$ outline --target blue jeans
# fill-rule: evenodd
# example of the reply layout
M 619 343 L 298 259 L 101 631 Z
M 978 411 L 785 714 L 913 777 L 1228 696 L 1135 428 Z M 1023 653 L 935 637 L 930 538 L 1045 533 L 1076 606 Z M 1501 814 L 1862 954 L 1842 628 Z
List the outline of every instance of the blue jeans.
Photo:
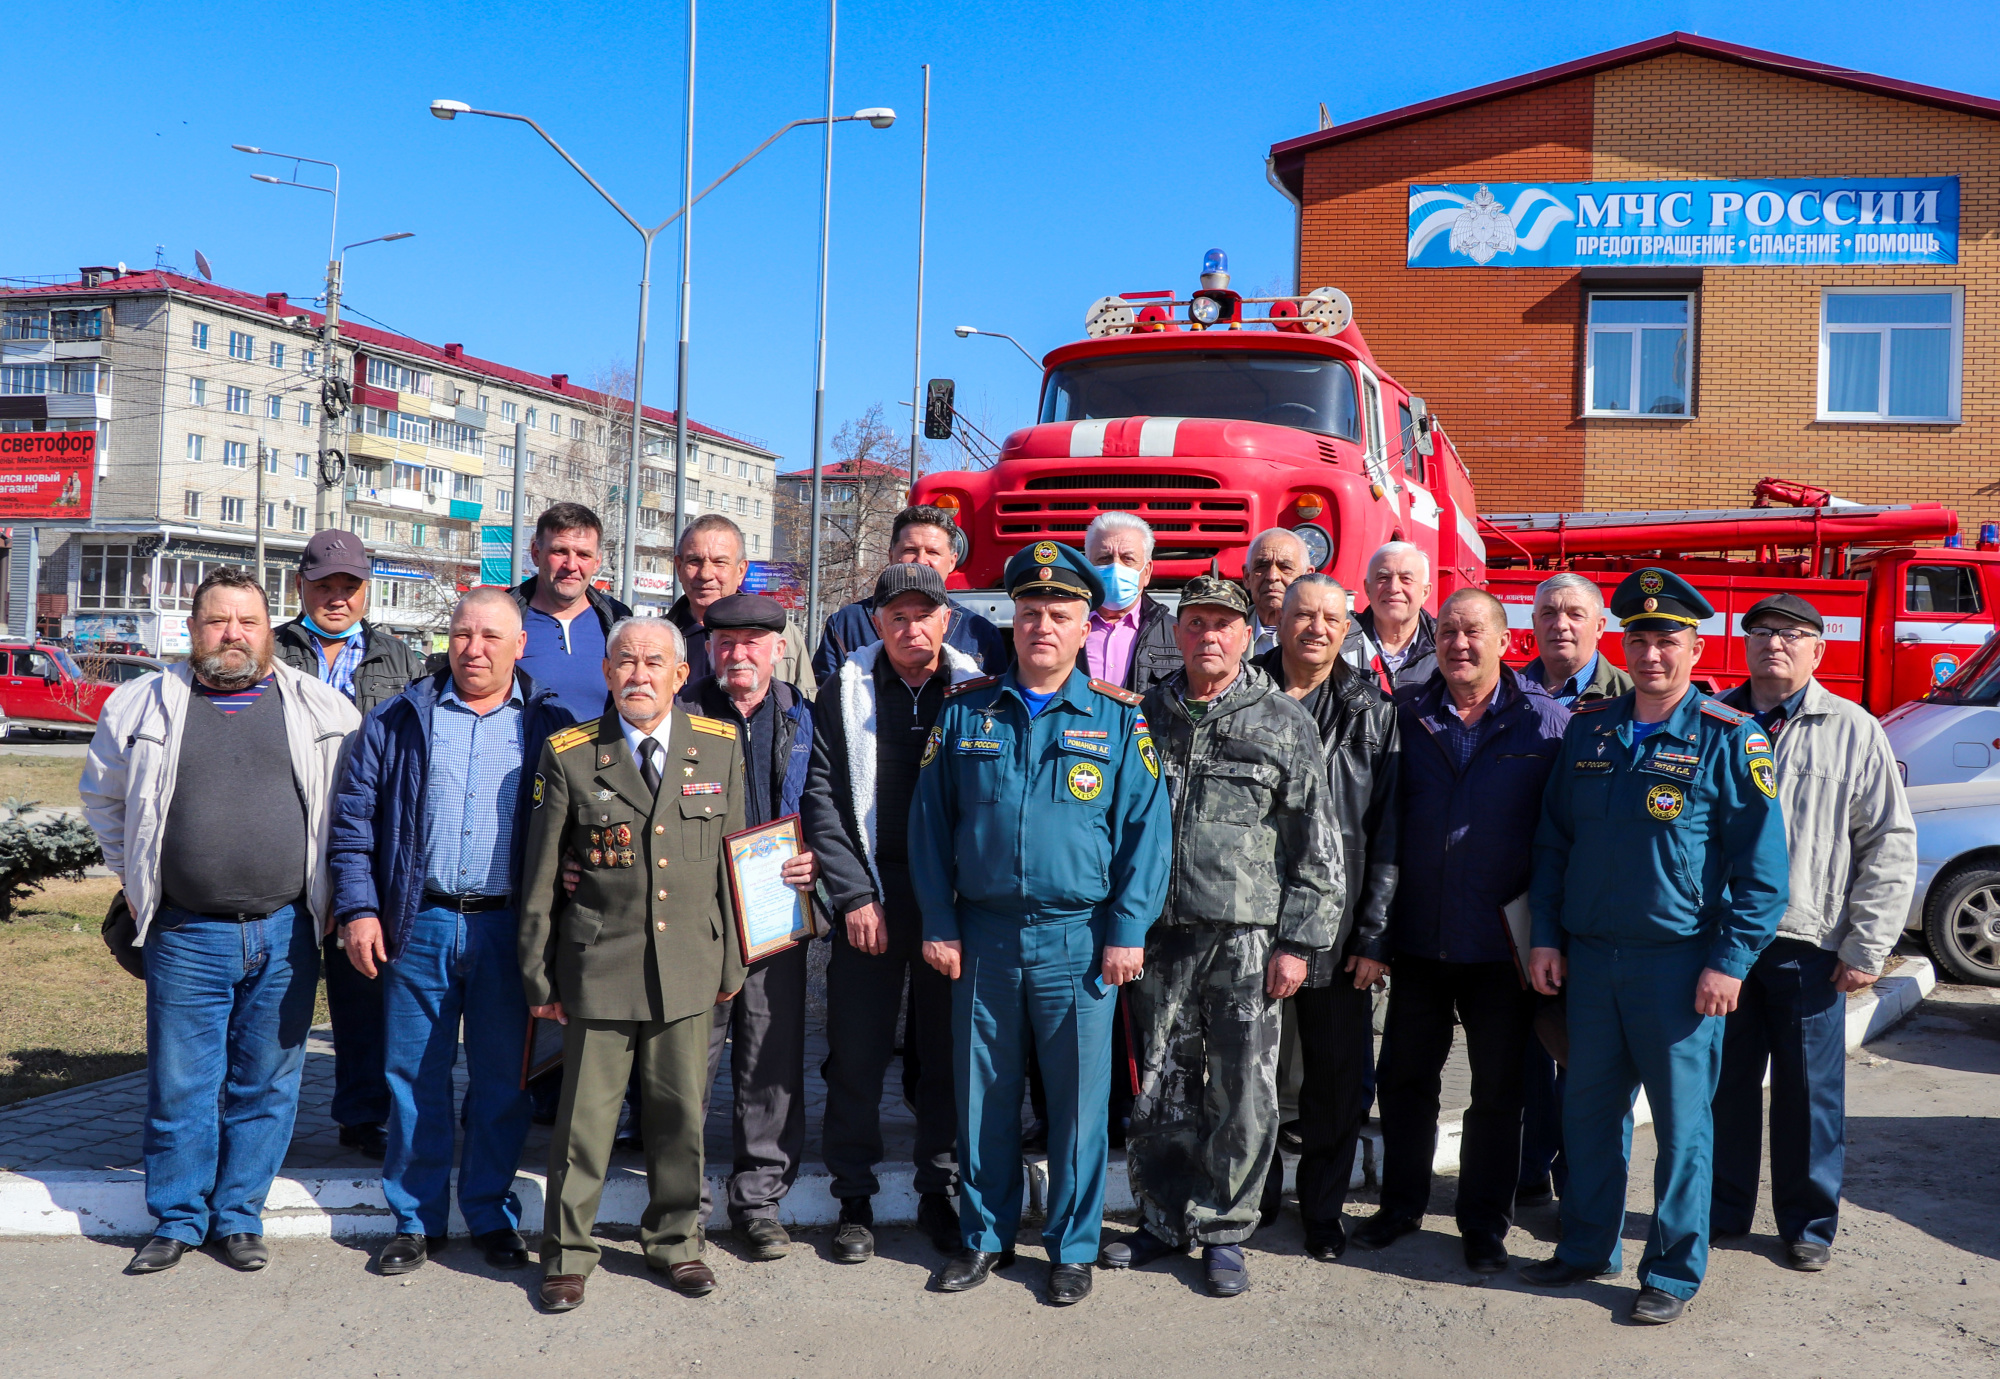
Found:
M 1737 1009 L 1726 1018 L 1721 1074 L 1714 1102 L 1715 1144 L 1711 1230 L 1729 1235 L 1749 1232 L 1758 1196 L 1763 1113 L 1762 1077 L 1768 1062 L 1771 1074 L 1770 1113 L 1771 1190 L 1777 1227 L 1784 1241 L 1830 1245 L 1835 1237 L 1844 1164 L 1845 997 L 1832 985 L 1839 954 L 1793 938 L 1777 938 L 1764 950 L 1742 986 Z
M 519 1226 L 521 1206 L 511 1190 L 531 1118 L 530 1096 L 519 1087 L 529 1020 L 517 952 L 516 914 L 511 908 L 463 915 L 447 908 L 420 910 L 403 949 L 384 970 L 385 1071 L 390 1101 L 383 1189 L 400 1233 L 440 1236 L 447 1234 L 455 1131 L 453 1080 L 462 1018 L 468 1079 L 463 1110 L 464 1138 L 458 1177 L 458 1203 L 468 1229 L 475 1236 Z
M 149 1103 L 143 1139 L 147 1207 L 159 1222 L 156 1234 L 197 1247 L 210 1237 L 263 1233 L 261 1210 L 291 1140 L 318 973 L 319 946 L 311 917 L 289 905 L 260 920 L 238 923 L 162 906 L 149 927 L 145 948 Z

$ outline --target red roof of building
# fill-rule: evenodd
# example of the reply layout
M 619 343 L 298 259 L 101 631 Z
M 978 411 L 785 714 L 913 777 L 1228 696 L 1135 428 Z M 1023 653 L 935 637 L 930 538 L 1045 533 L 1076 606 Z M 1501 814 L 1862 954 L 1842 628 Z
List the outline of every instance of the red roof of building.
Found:
M 1685 53 L 1987 118 L 2000 118 L 2000 100 L 1903 81 L 1676 31 L 1662 36 L 1548 68 L 1367 117 L 1274 144 L 1270 150 L 1277 174 L 1297 196 L 1300 192 L 1304 153 L 1457 109 L 1675 53 Z
M 864 459 L 857 461 L 840 461 L 822 464 L 821 473 L 822 482 L 839 480 L 846 481 L 869 478 L 884 478 L 907 481 L 909 472 L 906 465 L 895 465 Z M 803 468 L 783 472 L 780 477 L 795 479 L 811 479 L 810 465 Z
M 535 374 L 467 354 L 457 345 L 439 346 L 349 320 L 341 321 L 341 338 L 363 348 L 371 346 L 504 382 L 515 387 L 589 407 L 615 406 L 629 411 L 631 402 L 568 382 L 568 375 Z M 287 300 L 282 294 L 258 295 L 160 270 L 144 270 L 106 278 L 95 287 L 86 287 L 81 279 L 71 283 L 0 291 L 0 298 L 170 291 L 214 301 L 240 311 L 272 318 L 306 316 L 315 328 L 324 323 L 323 313 Z M 707 434 L 749 447 L 776 458 L 765 446 L 695 420 L 690 427 L 691 434 Z M 674 412 L 649 406 L 643 410 L 647 420 L 670 427 L 675 423 Z

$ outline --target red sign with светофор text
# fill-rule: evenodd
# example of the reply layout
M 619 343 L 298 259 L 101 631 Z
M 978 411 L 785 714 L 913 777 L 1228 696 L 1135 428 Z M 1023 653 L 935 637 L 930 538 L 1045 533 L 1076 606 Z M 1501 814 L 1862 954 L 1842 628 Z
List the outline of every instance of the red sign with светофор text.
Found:
M 91 515 L 97 436 L 93 430 L 0 433 L 0 520 L 26 521 L 87 519 Z

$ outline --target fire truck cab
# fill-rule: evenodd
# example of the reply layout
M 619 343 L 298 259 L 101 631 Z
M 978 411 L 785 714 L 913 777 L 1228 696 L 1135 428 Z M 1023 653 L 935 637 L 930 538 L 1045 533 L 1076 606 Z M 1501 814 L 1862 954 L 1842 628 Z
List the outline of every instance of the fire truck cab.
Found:
M 911 499 L 953 511 L 966 544 L 953 587 L 986 590 L 999 584 L 1007 557 L 1026 543 L 1049 538 L 1080 545 L 1091 520 L 1104 511 L 1127 511 L 1144 518 L 1156 534 L 1154 581 L 1169 588 L 1212 569 L 1241 579 L 1249 543 L 1263 530 L 1279 526 L 1299 535 L 1316 565 L 1359 594 L 1364 564 L 1383 542 L 1407 539 L 1429 555 L 1434 573 L 1430 605 L 1484 576 L 1485 546 L 1474 524 L 1471 481 L 1448 438 L 1421 401 L 1380 368 L 1354 323 L 1348 298 L 1331 287 L 1293 298 L 1243 298 L 1227 289 L 1226 259 L 1211 250 L 1198 292 L 1183 301 L 1164 291 L 1103 298 L 1089 309 L 1085 338 L 1048 354 L 1037 421 L 1007 436 L 991 469 L 931 474 L 917 481 Z

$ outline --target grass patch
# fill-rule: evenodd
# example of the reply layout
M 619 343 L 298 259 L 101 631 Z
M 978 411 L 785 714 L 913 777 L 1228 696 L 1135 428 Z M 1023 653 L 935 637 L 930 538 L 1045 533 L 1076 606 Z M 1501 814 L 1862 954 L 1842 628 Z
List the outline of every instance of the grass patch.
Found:
M 9 754 L 0 751 L 0 800 L 19 798 L 36 801 L 49 807 L 80 806 L 79 782 L 84 762 L 82 758 Z
M 146 1066 L 145 985 L 120 969 L 103 946 L 99 928 L 118 884 L 111 878 L 52 882 L 18 908 L 14 922 L 0 925 L 0 1106 L 134 1071 Z M 315 1025 L 327 1021 L 323 986 L 316 997 Z

